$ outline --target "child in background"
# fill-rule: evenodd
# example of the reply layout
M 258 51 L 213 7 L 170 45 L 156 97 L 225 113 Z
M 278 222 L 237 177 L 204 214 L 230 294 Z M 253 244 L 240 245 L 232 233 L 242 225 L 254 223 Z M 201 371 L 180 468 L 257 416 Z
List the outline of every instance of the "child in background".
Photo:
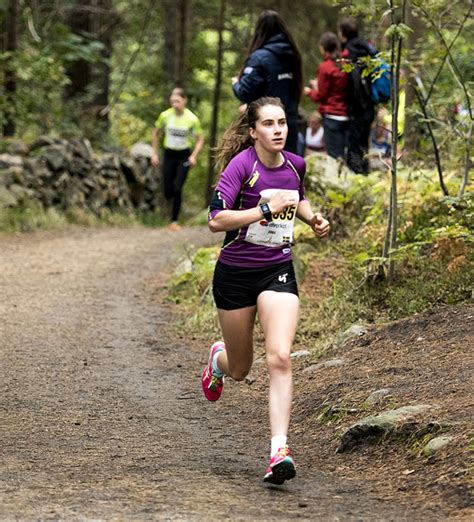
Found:
M 324 131 L 322 123 L 323 122 L 323 118 L 319 112 L 315 111 L 311 115 L 308 119 L 308 126 L 306 130 L 305 140 L 306 148 L 305 155 L 311 154 L 313 152 L 323 152 L 326 150 L 324 138 Z

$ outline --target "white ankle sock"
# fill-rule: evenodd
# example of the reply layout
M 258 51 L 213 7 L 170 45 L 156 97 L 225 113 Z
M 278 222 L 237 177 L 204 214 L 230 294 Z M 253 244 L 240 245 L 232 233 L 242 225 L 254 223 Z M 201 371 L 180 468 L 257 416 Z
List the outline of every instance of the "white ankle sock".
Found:
M 218 366 L 217 361 L 217 359 L 219 355 L 223 350 L 224 349 L 219 349 L 221 350 L 216 351 L 212 359 L 211 364 L 213 374 L 217 376 L 218 377 L 222 377 L 223 373 Z
M 286 445 L 287 440 L 287 436 L 285 435 L 277 435 L 271 438 L 271 458 L 276 454 L 278 450 Z

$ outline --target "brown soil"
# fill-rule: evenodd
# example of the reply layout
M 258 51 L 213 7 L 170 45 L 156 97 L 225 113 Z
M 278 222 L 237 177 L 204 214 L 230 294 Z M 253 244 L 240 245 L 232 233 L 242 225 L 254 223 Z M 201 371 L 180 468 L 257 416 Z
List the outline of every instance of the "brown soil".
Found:
M 256 363 L 248 384 L 228 382 L 221 401 L 209 405 L 201 395 L 199 374 L 207 356 L 207 346 L 170 336 L 171 311 L 156 299 L 156 291 L 167 279 L 180 254 L 192 243 L 198 246 L 216 241 L 206 230 L 193 228 L 176 232 L 140 229 L 70 230 L 0 238 L 0 520 L 198 520 L 212 518 L 234 520 L 421 520 L 470 519 L 467 462 L 471 354 L 474 308 L 468 305 L 439 310 L 380 328 L 328 354 L 325 358 L 342 357 L 346 365 L 304 373 L 305 359 L 295 360 L 295 405 L 290 438 L 298 466 L 298 477 L 281 487 L 269 487 L 260 480 L 268 460 L 267 381 L 259 345 Z M 455 442 L 432 459 L 424 458 L 406 442 L 364 447 L 348 454 L 335 454 L 340 430 L 364 415 L 388 406 L 381 404 L 369 411 L 346 414 L 327 424 L 317 420 L 322 405 L 339 405 L 356 410 L 373 389 L 390 387 L 392 405 L 427 403 L 433 406 L 428 418 L 450 423 Z

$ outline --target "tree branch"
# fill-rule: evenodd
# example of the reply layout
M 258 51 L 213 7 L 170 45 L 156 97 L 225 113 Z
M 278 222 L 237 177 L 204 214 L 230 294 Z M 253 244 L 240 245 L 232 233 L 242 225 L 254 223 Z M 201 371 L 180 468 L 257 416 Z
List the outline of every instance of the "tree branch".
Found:
M 428 129 L 428 130 L 433 146 L 440 184 L 444 195 L 449 195 L 448 190 L 444 182 L 443 176 L 440 156 L 439 151 L 427 111 L 425 100 L 418 87 L 415 87 L 415 92 L 420 104 Z
M 431 83 L 427 96 L 425 98 L 427 104 L 433 91 L 435 85 L 440 75 L 448 57 L 452 60 L 451 49 L 461 33 L 467 20 L 469 19 L 473 4 L 472 0 L 470 0 L 469 5 L 469 9 L 460 25 L 458 30 L 456 34 L 449 45 L 448 45 L 443 36 L 440 30 L 435 23 L 425 8 L 420 5 L 415 5 L 415 8 L 419 9 L 426 18 L 430 23 L 440 37 L 444 46 L 446 50 L 446 54 L 444 55 L 440 66 L 436 74 Z M 472 113 L 471 116 L 472 119 Z
M 123 72 L 121 80 L 110 101 L 107 106 L 100 111 L 100 116 L 105 116 L 110 112 L 117 102 L 127 80 L 133 65 L 143 45 L 146 35 L 149 26 L 152 18 L 151 14 L 154 9 L 157 0 L 150 0 L 149 8 L 145 14 L 145 18 L 139 38 L 137 47 L 130 57 Z

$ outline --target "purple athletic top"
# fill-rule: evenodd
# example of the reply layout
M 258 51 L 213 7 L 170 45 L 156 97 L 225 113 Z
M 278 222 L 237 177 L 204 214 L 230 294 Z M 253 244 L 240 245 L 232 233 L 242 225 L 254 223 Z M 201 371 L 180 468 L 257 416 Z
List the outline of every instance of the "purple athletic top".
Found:
M 298 190 L 300 201 L 304 199 L 304 178 L 306 166 L 303 158 L 287 151 L 282 151 L 285 160 L 281 166 L 274 168 L 266 167 L 259 159 L 254 147 L 249 147 L 241 152 L 232 159 L 222 173 L 209 208 L 209 221 L 219 212 L 226 209 L 237 210 L 244 210 L 256 207 L 261 199 L 260 192 L 265 189 L 275 189 Z M 222 263 L 233 266 L 244 267 L 261 267 L 291 260 L 291 248 L 287 243 L 277 247 L 271 247 L 251 243 L 245 240 L 248 226 L 238 230 L 227 232 L 219 258 Z

